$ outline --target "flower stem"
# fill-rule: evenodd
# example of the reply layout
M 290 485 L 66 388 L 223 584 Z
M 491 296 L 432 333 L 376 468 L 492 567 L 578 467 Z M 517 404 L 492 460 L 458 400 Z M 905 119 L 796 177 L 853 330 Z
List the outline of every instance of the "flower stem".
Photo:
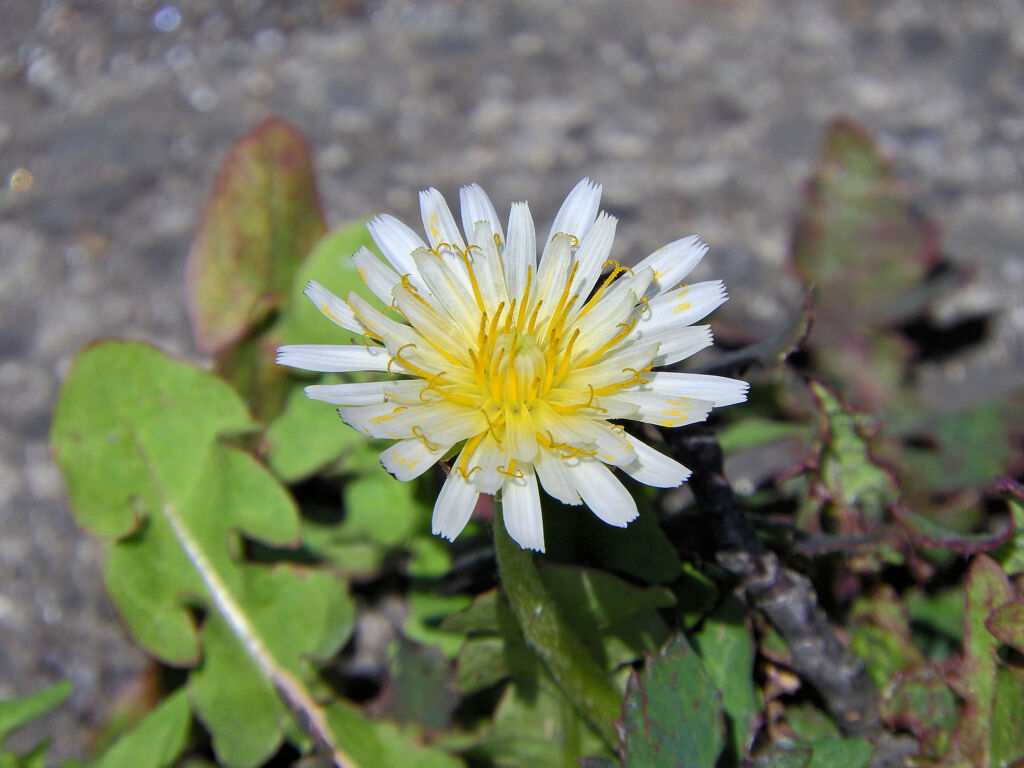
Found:
M 544 663 L 552 677 L 566 696 L 612 751 L 617 748 L 618 740 L 613 724 L 621 714 L 621 697 L 604 671 L 577 635 L 562 619 L 555 604 L 540 578 L 531 554 L 513 541 L 506 531 L 499 501 L 494 502 L 494 542 L 500 579 L 504 593 L 519 623 L 527 643 Z

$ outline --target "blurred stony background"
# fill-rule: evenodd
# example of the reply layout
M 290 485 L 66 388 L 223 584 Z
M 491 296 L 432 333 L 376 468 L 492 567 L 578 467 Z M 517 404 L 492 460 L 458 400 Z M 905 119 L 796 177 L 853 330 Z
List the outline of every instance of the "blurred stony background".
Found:
M 291 119 L 311 137 L 328 217 L 335 224 L 384 209 L 417 221 L 415 190 L 433 184 L 451 196 L 463 182 L 480 180 L 501 210 L 513 199 L 528 198 L 537 218 L 547 219 L 570 186 L 584 174 L 604 182 L 606 207 L 621 217 L 618 258 L 634 258 L 682 234 L 699 231 L 713 246 L 703 274 L 725 277 L 733 297 L 719 321 L 755 337 L 780 326 L 801 292 L 785 261 L 791 229 L 827 122 L 844 114 L 873 130 L 917 194 L 921 210 L 941 223 L 948 260 L 965 268 L 968 278 L 937 306 L 937 323 L 992 312 L 987 342 L 967 355 L 924 371 L 944 397 L 963 400 L 1020 385 L 1024 368 L 1024 4 L 1017 0 L 936 3 L 931 0 L 776 0 L 761 3 L 703 0 L 425 2 L 339 0 L 172 0 L 0 0 L 0 381 L 0 698 L 68 677 L 75 685 L 72 703 L 47 722 L 64 755 L 82 753 L 112 699 L 133 680 L 145 661 L 121 630 L 103 594 L 97 544 L 79 533 L 67 511 L 45 439 L 60 379 L 78 348 L 99 336 L 143 338 L 185 357 L 193 357 L 181 286 L 187 249 L 216 164 L 230 142 L 271 113 Z

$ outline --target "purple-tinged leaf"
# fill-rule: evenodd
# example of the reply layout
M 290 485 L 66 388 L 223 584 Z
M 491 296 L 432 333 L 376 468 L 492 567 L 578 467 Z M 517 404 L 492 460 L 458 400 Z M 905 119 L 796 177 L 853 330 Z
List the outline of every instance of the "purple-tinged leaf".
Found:
M 1013 534 L 1009 540 L 994 553 L 995 558 L 1009 575 L 1013 576 L 1024 572 L 1024 486 L 1009 479 L 1003 479 L 996 483 L 996 488 L 1004 493 L 1009 508 Z
M 985 620 L 985 625 L 989 632 L 1001 642 L 1012 647 L 1020 653 L 1024 653 L 1024 597 L 1019 597 L 995 609 Z
M 926 516 L 901 507 L 897 506 L 892 509 L 898 522 L 904 527 L 914 544 L 920 547 L 934 547 L 947 549 L 960 554 L 971 555 L 990 551 L 997 548 L 1009 539 L 1014 531 L 1012 524 L 1005 524 L 1002 529 L 992 533 L 969 534 L 961 533 L 944 528 Z
M 835 334 L 843 328 L 862 326 L 879 327 L 907 316 L 921 308 L 907 303 L 907 295 L 939 260 L 938 228 L 914 209 L 909 191 L 865 129 L 850 121 L 840 120 L 830 126 L 820 164 L 809 188 L 809 203 L 795 231 L 793 257 L 802 276 L 819 288 L 818 321 L 814 334 L 823 328 Z
M 997 669 L 996 686 L 991 726 L 989 733 L 990 766 L 1009 766 L 1020 768 L 1024 760 L 1024 741 L 1021 737 L 1024 732 L 1024 671 L 1016 667 L 1002 666 Z
M 924 756 L 937 758 L 942 756 L 948 748 L 951 733 L 957 721 L 958 710 L 956 697 L 941 672 L 934 666 L 922 666 L 912 670 L 896 673 L 884 689 L 881 705 L 881 714 L 887 725 L 895 729 L 905 729 L 913 733 L 920 743 Z
M 964 656 L 959 673 L 950 683 L 964 701 L 963 713 L 953 737 L 953 750 L 972 764 L 982 766 L 989 765 L 989 734 L 993 711 L 993 699 L 996 688 L 997 652 L 1001 642 L 986 628 L 986 621 L 995 609 L 1012 600 L 1014 596 L 1008 577 L 995 561 L 984 555 L 978 555 L 974 560 L 967 576 L 965 617 Z
M 188 260 L 187 289 L 189 312 L 197 347 L 206 354 L 222 353 L 261 323 L 279 306 L 291 286 L 293 275 L 312 246 L 325 232 L 308 146 L 302 134 L 287 122 L 274 118 L 263 123 L 234 143 L 221 163 Z
M 850 645 L 852 650 L 865 661 L 869 673 L 879 688 L 883 689 L 896 673 L 923 664 L 925 660 L 911 637 L 909 615 L 906 605 L 892 589 L 886 586 L 879 589 L 875 595 L 856 600 L 850 610 Z

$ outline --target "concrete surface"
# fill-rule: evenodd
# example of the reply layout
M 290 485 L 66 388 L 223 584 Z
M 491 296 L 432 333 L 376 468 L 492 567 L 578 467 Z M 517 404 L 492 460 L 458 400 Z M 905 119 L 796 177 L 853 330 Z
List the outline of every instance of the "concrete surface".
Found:
M 759 3 L 701 0 L 438 2 L 311 0 L 298 1 L 2 0 L 0 9 L 0 380 L 0 698 L 69 677 L 76 686 L 70 705 L 40 728 L 58 736 L 57 756 L 81 753 L 113 697 L 134 679 L 144 662 L 109 609 L 101 586 L 100 546 L 77 530 L 66 509 L 60 479 L 49 459 L 46 436 L 58 383 L 77 349 L 94 337 L 145 338 L 176 354 L 193 356 L 182 294 L 183 261 L 219 156 L 233 139 L 270 114 L 280 114 L 307 131 L 316 153 L 325 207 L 333 224 L 384 209 L 416 221 L 415 191 L 431 184 L 452 196 L 463 182 L 480 181 L 503 211 L 511 200 L 528 198 L 537 218 L 548 222 L 564 193 L 584 174 L 604 182 L 607 207 L 621 217 L 616 253 L 635 257 L 685 233 L 700 232 L 713 246 L 701 275 L 726 278 L 733 298 L 724 317 L 753 330 L 776 326 L 800 292 L 783 265 L 802 183 L 813 168 L 824 128 L 832 117 L 847 114 L 877 133 L 919 195 L 921 208 L 943 225 L 949 259 L 969 268 L 973 277 L 937 308 L 942 321 L 977 312 L 996 313 L 986 345 L 926 373 L 938 388 L 951 384 L 969 397 L 1021 384 L 1024 355 L 1024 4 L 1014 0 L 942 3 L 931 0 L 775 0 Z

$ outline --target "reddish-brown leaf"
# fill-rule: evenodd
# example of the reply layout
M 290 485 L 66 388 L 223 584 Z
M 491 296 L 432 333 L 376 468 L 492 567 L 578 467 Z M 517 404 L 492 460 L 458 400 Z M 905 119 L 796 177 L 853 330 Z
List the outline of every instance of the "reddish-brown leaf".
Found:
M 196 346 L 206 354 L 223 353 L 268 317 L 289 291 L 296 268 L 325 231 L 308 146 L 302 134 L 288 122 L 275 118 L 266 121 L 237 141 L 229 150 L 219 168 L 187 264 L 187 298 Z

